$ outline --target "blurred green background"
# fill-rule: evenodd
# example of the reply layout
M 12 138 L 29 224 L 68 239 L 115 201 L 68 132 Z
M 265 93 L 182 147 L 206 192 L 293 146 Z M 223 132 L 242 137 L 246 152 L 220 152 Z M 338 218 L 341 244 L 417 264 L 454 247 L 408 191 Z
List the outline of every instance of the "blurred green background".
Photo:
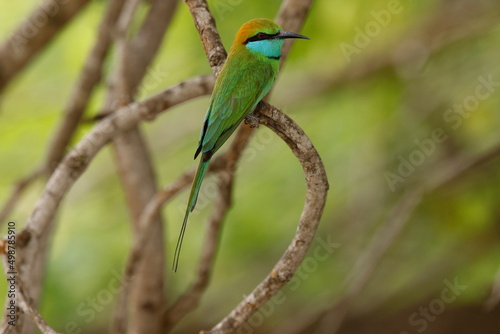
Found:
M 430 188 L 360 294 L 354 300 L 352 314 L 363 314 L 375 309 L 396 310 L 415 305 L 444 288 L 443 280 L 458 281 L 467 287 L 450 307 L 482 304 L 489 296 L 500 262 L 500 161 L 492 159 L 434 190 L 440 178 L 468 161 L 500 146 L 500 118 L 500 5 L 494 1 L 399 1 L 333 0 L 315 2 L 301 32 L 312 40 L 296 42 L 274 88 L 271 102 L 291 116 L 306 132 L 319 152 L 327 169 L 331 189 L 317 238 L 337 244 L 335 250 L 321 262 L 309 253 L 309 267 L 302 268 L 301 278 L 283 289 L 285 301 L 254 332 L 267 332 L 299 314 L 314 314 L 345 294 L 344 280 L 358 258 L 366 255 L 368 244 L 407 190 L 423 186 Z M 110 149 L 104 148 L 69 193 L 59 212 L 44 285 L 41 313 L 52 326 L 62 332 L 71 320 L 85 333 L 105 332 L 113 309 L 115 293 L 110 288 L 121 274 L 131 241 L 131 229 L 124 198 Z M 303 204 L 305 189 L 303 171 L 285 144 L 265 127 L 259 127 L 239 166 L 232 209 L 227 217 L 212 282 L 198 310 L 186 317 L 177 330 L 178 334 L 215 323 L 224 316 L 266 275 L 292 239 Z M 3 93 L 0 102 L 0 204 L 6 200 L 15 181 L 30 173 L 43 159 L 48 143 L 94 39 L 106 2 L 93 0 Z M 170 183 L 195 164 L 192 159 L 209 97 L 203 97 L 166 111 L 153 122 L 140 125 L 148 138 L 160 186 Z M 211 73 L 187 7 L 181 3 L 138 97 L 143 99 L 191 76 Z M 208 0 L 224 43 L 228 49 L 239 26 L 253 17 L 275 18 L 281 0 L 228 1 Z M 208 198 L 191 217 L 185 240 L 180 274 L 167 273 L 168 299 L 172 301 L 188 286 L 199 256 L 205 221 L 212 204 Z M 0 0 L 0 35 L 4 41 L 39 2 Z M 167 258 L 170 262 L 188 194 L 186 190 L 163 210 L 166 221 Z M 9 218 L 21 229 L 46 183 L 40 179 L 30 188 Z M 90 117 L 99 112 L 105 84 L 100 85 L 85 116 Z M 74 143 L 90 131 L 92 124 L 82 124 Z M 217 179 L 209 176 L 203 186 L 209 194 Z M 5 282 L 0 280 L 0 296 L 5 295 Z M 110 56 L 106 68 L 114 67 Z M 322 247 L 318 239 L 311 248 Z

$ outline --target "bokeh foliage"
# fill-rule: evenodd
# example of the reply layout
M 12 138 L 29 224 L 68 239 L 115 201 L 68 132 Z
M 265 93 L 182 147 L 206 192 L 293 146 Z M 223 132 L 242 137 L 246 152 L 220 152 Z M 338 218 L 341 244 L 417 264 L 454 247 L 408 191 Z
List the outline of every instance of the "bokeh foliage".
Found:
M 298 289 L 284 288 L 285 301 L 265 323 L 270 328 L 304 309 L 316 310 L 342 295 L 342 283 L 357 258 L 365 251 L 367 242 L 381 226 L 406 189 L 428 182 L 438 172 L 499 146 L 500 26 L 496 22 L 473 29 L 475 20 L 484 23 L 498 15 L 499 6 L 482 0 L 469 10 L 473 1 L 409 1 L 399 1 L 398 13 L 390 15 L 386 26 L 375 19 L 395 1 L 316 1 L 302 32 L 312 40 L 295 44 L 273 92 L 271 102 L 289 114 L 305 130 L 320 153 L 328 170 L 331 190 L 318 237 L 341 245 L 334 253 L 301 279 Z M 495 160 L 426 195 L 380 265 L 364 292 L 355 301 L 359 311 L 380 305 L 390 309 L 406 306 L 442 289 L 444 279 L 457 279 L 468 287 L 455 305 L 482 302 L 488 295 L 500 261 L 499 224 L 500 173 Z M 131 242 L 129 219 L 110 150 L 104 149 L 71 191 L 60 211 L 49 260 L 41 312 L 61 332 L 70 320 L 89 333 L 107 326 L 113 305 L 109 287 L 120 274 Z M 211 324 L 224 315 L 269 271 L 292 237 L 304 198 L 303 172 L 284 143 L 262 126 L 257 132 L 239 167 L 233 206 L 226 220 L 213 280 L 200 308 L 185 320 Z M 106 2 L 94 0 L 9 87 L 0 100 L 0 190 L 0 202 L 6 199 L 14 181 L 31 172 L 42 160 L 50 137 L 91 46 Z M 204 97 L 169 110 L 153 122 L 141 125 L 148 138 L 161 186 L 167 184 L 193 165 L 192 157 L 209 97 Z M 161 49 L 140 91 L 139 98 L 145 98 L 188 77 L 211 72 L 188 10 L 181 3 Z M 209 0 L 220 33 L 227 49 L 239 24 L 255 17 L 274 17 L 282 1 L 274 0 L 233 1 Z M 168 276 L 169 299 L 184 291 L 197 260 L 210 203 L 208 199 L 192 217 L 186 236 L 180 273 Z M 1 0 L 0 7 L 0 33 L 4 40 L 38 3 L 33 0 L 10 2 Z M 164 210 L 169 259 L 175 242 L 188 194 L 184 192 Z M 44 185 L 41 180 L 32 186 L 10 218 L 21 229 Z M 386 173 L 397 173 L 403 161 L 410 161 L 413 171 L 391 186 Z M 356 46 L 360 31 L 365 32 L 370 23 L 378 29 L 363 47 Z M 420 144 L 430 142 L 436 129 L 443 129 L 442 142 L 433 141 L 432 152 L 427 154 Z M 85 115 L 89 118 L 99 112 L 104 84 Z M 489 96 L 478 99 L 476 89 L 484 80 L 493 82 Z M 81 125 L 75 143 L 88 132 L 92 124 Z M 381 62 L 388 64 L 372 72 L 363 67 Z M 358 50 L 348 56 L 345 52 L 346 43 Z M 207 178 L 204 188 L 214 187 L 215 178 Z M 414 158 L 422 157 L 417 164 L 411 164 L 412 153 Z M 456 105 L 466 105 L 462 115 Z M 478 7 L 494 8 L 482 13 Z

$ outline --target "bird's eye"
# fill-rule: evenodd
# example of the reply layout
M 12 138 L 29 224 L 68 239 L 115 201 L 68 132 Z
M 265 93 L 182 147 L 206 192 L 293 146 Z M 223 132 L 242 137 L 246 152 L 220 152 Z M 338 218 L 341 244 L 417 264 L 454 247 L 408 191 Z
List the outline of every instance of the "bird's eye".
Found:
M 260 39 L 265 39 L 268 35 L 266 33 L 260 32 L 257 34 L 257 37 Z

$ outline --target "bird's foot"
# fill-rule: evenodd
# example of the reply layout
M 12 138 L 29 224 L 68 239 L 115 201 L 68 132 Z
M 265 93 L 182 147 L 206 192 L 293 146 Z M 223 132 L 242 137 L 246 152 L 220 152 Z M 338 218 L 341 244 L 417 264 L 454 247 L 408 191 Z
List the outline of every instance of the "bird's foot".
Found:
M 260 123 L 259 122 L 259 117 L 256 116 L 252 114 L 250 114 L 246 116 L 244 120 L 244 123 L 250 126 L 250 128 L 258 128 Z

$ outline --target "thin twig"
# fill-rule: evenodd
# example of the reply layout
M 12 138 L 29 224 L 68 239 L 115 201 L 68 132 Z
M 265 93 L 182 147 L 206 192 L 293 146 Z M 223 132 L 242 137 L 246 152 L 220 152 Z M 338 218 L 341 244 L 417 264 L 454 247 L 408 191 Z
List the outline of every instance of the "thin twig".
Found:
M 433 173 L 426 177 L 421 181 L 425 186 L 427 192 L 432 192 L 438 189 L 452 184 L 457 181 L 469 172 L 481 167 L 500 157 L 500 143 L 498 143 L 489 150 L 474 157 L 463 157 L 449 158 L 438 164 L 439 166 L 433 168 Z M 422 175 L 426 175 L 424 172 Z
M 132 85 L 128 76 L 129 63 L 128 58 L 131 53 L 129 40 L 127 35 L 131 24 L 139 4 L 140 0 L 127 0 L 123 6 L 122 10 L 114 28 L 114 36 L 117 46 L 116 54 L 117 62 L 117 67 L 112 79 L 114 83 L 113 89 L 108 89 L 108 104 L 104 107 L 112 108 L 114 105 L 109 105 L 109 101 L 113 99 L 117 100 L 120 107 L 131 102 L 132 98 L 130 94 Z M 138 82 L 134 82 L 134 84 L 138 84 Z
M 38 168 L 30 174 L 22 179 L 17 181 L 13 186 L 12 192 L 5 203 L 0 211 L 0 226 L 4 222 L 15 207 L 17 203 L 21 198 L 23 193 L 29 186 L 32 183 L 42 175 L 45 173 L 42 169 Z

